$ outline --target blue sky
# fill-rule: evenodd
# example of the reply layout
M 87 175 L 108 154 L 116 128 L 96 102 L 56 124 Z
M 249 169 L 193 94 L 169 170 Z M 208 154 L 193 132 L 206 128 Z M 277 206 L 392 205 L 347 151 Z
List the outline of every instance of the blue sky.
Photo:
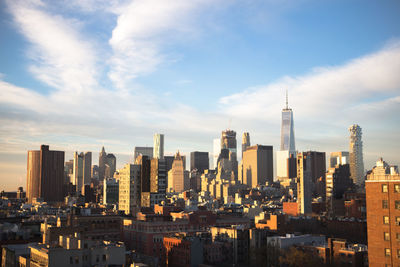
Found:
M 159 132 L 165 133 L 166 151 L 171 154 L 178 150 L 186 154 L 194 150 L 212 151 L 212 139 L 219 137 L 221 131 L 229 127 L 237 131 L 239 142 L 243 131 L 249 131 L 252 143 L 273 145 L 275 150 L 279 149 L 280 111 L 284 104 L 284 90 L 289 89 L 289 102 L 294 111 L 296 145 L 299 150 L 310 149 L 329 152 L 348 149 L 348 126 L 357 122 L 363 129 L 365 166 L 370 169 L 379 156 L 394 164 L 399 164 L 400 102 L 400 1 L 332 1 L 246 0 L 240 1 L 218 0 L 188 0 L 81 1 L 9 0 L 0 2 L 0 178 L 5 189 L 12 190 L 20 184 L 25 186 L 26 174 L 26 150 L 37 149 L 43 143 L 49 144 L 51 148 L 65 150 L 67 159 L 71 158 L 73 150 L 97 152 L 104 143 L 107 151 L 117 154 L 118 166 L 130 161 L 134 146 L 152 145 L 152 133 Z

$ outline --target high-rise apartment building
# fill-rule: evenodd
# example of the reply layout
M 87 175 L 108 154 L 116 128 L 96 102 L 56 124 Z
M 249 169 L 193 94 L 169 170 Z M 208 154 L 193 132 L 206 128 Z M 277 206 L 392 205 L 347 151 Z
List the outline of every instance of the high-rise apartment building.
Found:
M 161 204 L 161 202 L 165 200 L 167 183 L 166 185 L 167 180 L 166 163 L 165 159 L 151 159 L 150 174 L 150 207 L 154 207 L 155 204 Z
M 101 181 L 105 179 L 105 172 L 107 161 L 106 155 L 107 157 L 105 150 L 103 145 L 101 152 L 99 154 L 99 180 L 101 180 Z
M 256 146 L 251 146 L 246 149 L 243 154 L 243 175 L 242 182 L 253 188 L 259 185 L 264 185 L 266 182 L 271 183 L 273 182 L 273 146 L 254 145 Z
M 134 162 L 139 155 L 148 156 L 150 159 L 153 158 L 153 147 L 135 147 L 134 150 Z
M 248 132 L 244 132 L 242 138 L 242 159 L 243 157 L 244 150 L 245 152 L 247 148 L 248 147 L 250 146 L 250 136 Z
M 311 164 L 311 159 L 309 155 L 305 152 L 297 153 L 297 192 L 298 214 L 312 214 L 312 205 L 311 207 L 312 199 L 312 187 Z
M 141 165 L 127 164 L 123 168 L 119 170 L 119 197 L 118 208 L 123 211 L 127 214 L 134 214 L 140 206 L 141 202 Z
M 363 150 L 363 143 L 361 139 L 362 137 L 362 131 L 360 126 L 356 124 L 349 126 L 350 136 L 350 146 L 349 150 L 350 154 L 350 171 L 352 180 L 355 184 L 360 185 L 364 182 L 364 173 Z
M 173 162 L 171 170 L 168 173 L 168 191 L 173 192 L 181 192 L 188 189 L 190 185 L 189 183 L 189 179 L 188 174 L 185 174 L 185 169 L 183 164 L 183 159 L 179 152 L 178 151 Z
M 209 169 L 209 159 L 208 152 L 204 152 L 194 151 L 196 152 L 191 152 L 190 157 L 190 171 L 192 171 L 196 168 L 199 173 L 203 173 L 205 171 L 203 170 Z
M 326 165 L 326 161 L 325 152 L 311 151 L 307 151 L 306 154 L 310 160 L 311 184 L 312 182 L 312 192 L 313 196 L 317 197 L 321 197 L 325 200 L 325 191 L 326 187 L 325 183 Z
M 400 176 L 398 172 L 391 173 L 389 166 L 381 159 L 377 163 L 365 182 L 366 194 L 367 220 L 368 252 L 368 256 L 369 266 L 373 267 L 378 266 L 400 266 Z
M 337 207 L 336 202 L 343 203 L 343 210 L 344 208 L 344 199 L 343 201 L 344 193 L 352 188 L 352 181 L 350 178 L 350 171 L 349 164 L 337 164 L 334 168 L 330 168 L 326 174 L 326 203 L 327 213 L 330 215 L 341 215 L 336 212 Z
M 159 159 L 163 159 L 164 157 L 164 134 L 154 134 L 154 146 L 153 157 Z
M 350 164 L 349 163 L 349 152 L 344 151 L 340 151 L 338 152 L 331 152 L 330 155 L 330 164 L 329 168 L 334 168 L 338 165 Z
M 213 140 L 213 167 L 215 170 L 218 166 L 218 160 L 221 150 L 221 140 L 218 138 Z
M 50 151 L 48 145 L 42 145 L 40 151 L 28 151 L 27 166 L 27 194 L 28 202 L 31 204 L 34 198 L 41 198 L 45 201 L 50 202 L 59 202 L 63 200 L 64 163 L 64 151 Z
M 117 204 L 119 200 L 119 181 L 113 178 L 108 178 L 110 179 L 105 179 L 103 185 L 103 204 Z

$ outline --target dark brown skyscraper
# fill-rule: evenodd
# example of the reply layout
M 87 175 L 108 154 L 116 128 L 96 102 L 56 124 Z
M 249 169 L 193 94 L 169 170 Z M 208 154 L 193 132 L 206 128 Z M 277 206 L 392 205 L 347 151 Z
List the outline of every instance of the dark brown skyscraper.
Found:
M 63 200 L 63 191 L 64 169 L 64 151 L 50 151 L 48 145 L 42 145 L 40 151 L 28 151 L 27 168 L 27 194 L 28 202 L 32 203 L 33 198 L 43 198 L 44 201 L 49 202 L 58 202 Z
M 205 171 L 203 170 L 209 169 L 209 157 L 208 152 L 204 152 L 194 151 L 196 152 L 191 152 L 190 157 L 190 170 L 192 171 L 195 169 L 197 169 L 199 173 L 203 173 Z

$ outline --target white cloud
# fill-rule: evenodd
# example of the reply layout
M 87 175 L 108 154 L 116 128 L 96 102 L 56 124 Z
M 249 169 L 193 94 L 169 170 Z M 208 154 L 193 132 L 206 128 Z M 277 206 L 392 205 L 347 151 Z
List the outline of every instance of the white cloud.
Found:
M 116 86 L 120 88 L 125 86 L 128 81 L 138 76 L 152 72 L 169 57 L 163 52 L 163 46 L 184 36 L 186 40 L 192 36 L 198 34 L 200 27 L 196 27 L 195 18 L 203 9 L 211 4 L 218 5 L 222 1 L 200 0 L 173 0 L 169 1 L 157 0 L 136 0 L 115 10 L 118 15 L 117 24 L 112 33 L 112 36 L 109 42 L 113 50 L 114 54 L 110 61 L 111 65 L 111 70 L 109 76 Z
M 59 15 L 54 15 L 46 12 L 46 4 L 40 1 L 7 1 L 8 8 L 14 19 L 16 27 L 26 38 L 30 43 L 31 47 L 28 51 L 28 56 L 32 61 L 29 69 L 37 79 L 52 87 L 72 93 L 80 93 L 88 90 L 97 85 L 96 53 L 93 45 L 80 34 L 79 30 L 82 26 L 81 22 L 75 19 L 66 18 Z

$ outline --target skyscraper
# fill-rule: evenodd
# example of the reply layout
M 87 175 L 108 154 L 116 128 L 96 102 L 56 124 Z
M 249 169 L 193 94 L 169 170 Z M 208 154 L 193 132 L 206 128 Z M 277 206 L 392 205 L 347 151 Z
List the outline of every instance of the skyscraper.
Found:
M 288 107 L 288 96 L 286 91 L 286 107 L 282 110 L 282 114 L 281 135 L 281 146 L 280 150 L 288 150 L 291 152 L 295 152 L 295 140 L 294 131 L 293 114 L 292 109 Z
M 86 185 L 90 184 L 91 180 L 92 154 L 91 152 L 86 152 L 84 153 L 83 162 L 83 183 Z
M 34 198 L 43 198 L 44 201 L 51 202 L 59 202 L 63 200 L 64 163 L 64 151 L 50 151 L 48 145 L 41 145 L 41 149 L 38 151 L 28 151 L 27 166 L 27 194 L 28 202 L 32 203 Z
M 173 162 L 172 168 L 168 173 L 168 191 L 177 192 L 181 192 L 189 188 L 189 181 L 185 174 L 185 169 L 183 164 L 183 159 L 179 152 L 177 152 L 175 156 L 175 158 Z
M 135 147 L 134 150 L 134 162 L 139 155 L 148 156 L 150 159 L 153 158 L 153 147 Z
M 216 169 L 218 164 L 218 160 L 221 150 L 221 140 L 218 138 L 214 139 L 213 140 L 213 168 Z
M 105 151 L 104 147 L 103 145 L 101 152 L 99 154 L 99 180 L 104 180 L 105 176 L 105 170 L 107 161 L 106 157 L 107 155 Z
M 248 147 L 250 146 L 250 137 L 248 132 L 244 132 L 242 138 L 242 159 L 243 157 L 244 150 L 245 152 L 247 148 Z
M 83 153 L 79 153 L 76 151 L 74 152 L 73 171 L 73 183 L 76 187 L 76 193 L 77 191 L 78 195 L 81 194 L 82 190 L 83 182 L 83 161 L 84 155 Z
M 248 147 L 244 152 L 243 157 L 243 176 L 242 180 L 243 184 L 248 184 L 252 189 L 258 185 L 263 185 L 267 182 L 272 183 L 273 181 L 273 147 L 271 146 L 256 145 Z
M 106 155 L 106 163 L 105 174 L 105 178 L 112 178 L 115 172 L 116 168 L 116 157 L 112 154 L 110 153 Z
M 153 157 L 159 159 L 163 159 L 164 157 L 164 135 L 162 134 L 154 134 L 154 146 Z
M 286 91 L 286 107 L 282 111 L 281 134 L 281 144 L 280 151 L 277 151 L 277 173 L 278 179 L 283 178 L 289 178 L 289 170 L 288 159 L 292 156 L 294 159 L 296 156 L 295 141 L 293 121 L 293 113 L 292 109 L 288 107 L 288 95 Z
M 297 196 L 298 210 L 299 214 L 311 214 L 312 210 L 312 187 L 311 164 L 311 160 L 310 156 L 303 152 L 297 154 Z
M 236 180 L 238 177 L 238 168 L 237 153 L 237 149 L 236 132 L 232 130 L 226 129 L 228 130 L 222 131 L 221 138 L 221 150 L 226 149 L 228 150 L 229 159 L 226 165 L 222 166 L 225 170 L 227 172 L 231 172 Z
M 205 171 L 203 170 L 209 169 L 209 159 L 208 152 L 204 152 L 194 151 L 196 152 L 191 152 L 190 157 L 190 171 L 192 171 L 196 168 L 199 173 L 203 173 Z
M 350 169 L 351 177 L 354 183 L 358 185 L 362 184 L 364 180 L 364 174 L 363 151 L 363 144 L 361 139 L 362 135 L 362 131 L 360 126 L 356 124 L 349 126 L 350 136 L 350 146 L 349 150 L 350 154 Z

